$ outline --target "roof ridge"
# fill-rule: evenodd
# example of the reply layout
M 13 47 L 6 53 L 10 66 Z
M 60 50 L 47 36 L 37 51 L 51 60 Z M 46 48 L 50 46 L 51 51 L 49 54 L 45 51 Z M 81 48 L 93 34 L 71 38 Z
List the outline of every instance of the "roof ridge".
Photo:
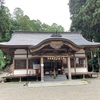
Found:
M 28 31 L 23 31 L 13 30 L 13 33 L 38 33 L 36 34 L 41 33 L 47 34 L 52 33 L 56 33 L 56 32 L 40 32 Z M 65 34 L 63 33 L 68 34 L 81 34 L 78 32 L 57 32 L 57 33 L 60 33 Z

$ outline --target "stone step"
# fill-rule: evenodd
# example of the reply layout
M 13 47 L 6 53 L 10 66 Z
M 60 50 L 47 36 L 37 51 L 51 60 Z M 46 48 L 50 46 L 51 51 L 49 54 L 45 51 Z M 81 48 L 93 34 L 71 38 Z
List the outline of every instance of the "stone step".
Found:
M 66 81 L 67 79 L 65 75 L 57 75 L 57 77 L 52 76 L 48 75 L 45 75 L 44 77 L 44 81 Z

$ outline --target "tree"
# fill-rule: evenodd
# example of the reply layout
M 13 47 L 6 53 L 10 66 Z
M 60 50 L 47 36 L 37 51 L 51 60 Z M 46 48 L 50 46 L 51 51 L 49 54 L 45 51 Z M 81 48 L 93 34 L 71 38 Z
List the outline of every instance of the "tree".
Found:
M 7 7 L 3 6 L 2 2 L 0 2 L 1 6 L 0 7 L 0 41 L 5 41 L 6 39 L 6 35 L 7 37 L 6 33 L 7 34 L 10 32 L 11 28 L 11 23 L 9 9 Z
M 31 23 L 31 29 L 32 27 L 33 31 L 38 32 L 42 32 L 42 22 L 39 20 L 31 20 L 30 25 Z
M 11 16 L 8 8 L 3 5 L 4 4 L 4 0 L 0 0 L 0 42 L 3 41 L 8 41 L 10 38 L 11 24 Z M 0 49 L 0 69 L 2 69 L 10 60 L 8 62 L 8 58 L 11 58 L 9 57 L 11 56 L 7 57 L 6 61 L 4 58 L 4 54 Z
M 50 26 L 44 23 L 42 25 L 42 31 L 45 32 L 49 32 L 50 30 Z
M 26 15 L 24 15 L 24 11 L 20 8 L 15 8 L 12 16 L 12 30 L 22 30 L 23 31 L 27 30 L 32 31 L 31 25 L 30 22 L 30 18 Z
M 19 26 L 19 30 L 25 30 L 32 31 L 34 29 L 31 28 L 30 19 L 26 14 L 25 16 L 21 17 L 18 21 Z
M 100 42 L 100 39 L 98 39 L 98 35 L 100 37 L 99 35 L 100 31 L 100 8 L 99 10 L 100 6 L 100 0 L 70 0 L 69 4 L 71 16 L 72 23 L 71 26 L 71 31 L 77 31 L 81 32 L 86 39 L 91 41 L 95 40 L 93 41 L 97 41 L 99 40 Z
M 69 0 L 69 6 L 70 10 L 71 18 L 74 18 L 79 12 L 81 7 L 85 5 L 83 4 L 85 4 L 87 0 Z
M 12 19 L 18 20 L 25 15 L 24 14 L 24 13 L 22 9 L 20 8 L 15 8 L 12 16 L 14 18 Z
M 31 20 L 31 26 L 33 30 L 33 31 L 38 32 L 57 32 L 55 31 L 60 32 L 64 32 L 64 28 L 62 26 L 55 23 L 54 22 L 51 26 L 45 23 L 41 24 L 43 23 L 39 20 Z
M 14 30 L 19 30 L 20 27 L 19 22 L 20 19 L 22 19 L 20 18 L 24 16 L 24 12 L 23 11 L 21 8 L 15 8 L 13 13 L 12 16 L 12 20 L 11 21 L 12 25 L 11 29 Z
M 55 23 L 53 23 L 50 27 L 49 31 L 53 32 L 57 32 L 55 31 L 60 32 L 64 32 L 64 28 L 60 25 L 58 25 Z
M 42 24 L 43 23 L 39 20 L 33 20 L 35 19 L 31 20 L 30 19 L 27 15 L 24 15 L 24 13 L 22 9 L 20 8 L 15 8 L 12 16 L 12 21 L 11 19 L 12 23 L 12 30 L 20 30 L 24 31 L 25 30 L 39 32 L 54 32 L 58 31 L 59 32 L 63 32 L 64 30 L 64 28 L 60 25 L 55 24 L 57 23 L 53 23 L 50 27 L 50 25 L 44 23 Z

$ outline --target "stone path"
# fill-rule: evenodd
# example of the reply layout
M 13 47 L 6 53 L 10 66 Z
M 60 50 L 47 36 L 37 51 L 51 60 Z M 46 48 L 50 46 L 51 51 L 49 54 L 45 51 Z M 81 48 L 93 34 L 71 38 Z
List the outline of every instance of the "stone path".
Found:
M 5 84 L 0 83 L 0 100 L 100 100 L 100 79 L 94 78 L 90 79 L 87 79 L 89 83 L 88 85 L 74 85 L 68 86 L 70 85 L 64 86 L 48 87 L 33 87 L 23 86 L 24 83 L 23 82 L 21 83 L 15 82 L 3 83 Z
M 78 85 L 85 85 L 89 84 L 88 81 L 83 81 L 85 80 L 81 81 L 83 80 L 73 80 L 67 81 L 69 80 L 65 81 L 55 81 L 51 82 L 53 81 L 43 82 L 30 82 L 25 86 L 32 87 L 48 87 L 61 86 L 70 86 L 75 85 L 73 86 Z
M 45 74 L 44 81 L 45 82 L 39 82 L 41 81 L 37 82 L 30 82 L 27 84 L 28 83 L 24 84 L 29 87 L 45 87 L 52 86 L 50 87 L 55 86 L 60 86 L 73 85 L 83 85 L 84 83 L 84 85 L 88 84 L 88 82 L 83 80 L 71 80 L 69 81 L 66 77 L 65 75 L 57 75 L 57 76 L 55 79 L 54 76 L 46 75 Z

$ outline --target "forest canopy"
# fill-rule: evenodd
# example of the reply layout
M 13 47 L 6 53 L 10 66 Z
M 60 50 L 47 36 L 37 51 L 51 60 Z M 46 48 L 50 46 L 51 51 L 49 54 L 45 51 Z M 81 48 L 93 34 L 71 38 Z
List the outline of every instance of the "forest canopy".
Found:
M 100 0 L 69 0 L 69 5 L 71 17 L 72 22 L 70 30 L 76 32 L 76 31 L 82 33 L 85 38 L 90 41 L 93 41 L 100 42 Z

